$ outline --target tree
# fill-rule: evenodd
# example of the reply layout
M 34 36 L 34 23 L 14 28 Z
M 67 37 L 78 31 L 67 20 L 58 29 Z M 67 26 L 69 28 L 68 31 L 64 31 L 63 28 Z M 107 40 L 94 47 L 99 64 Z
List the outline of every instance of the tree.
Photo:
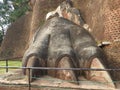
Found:
M 25 14 L 25 12 L 29 9 L 28 4 L 29 0 L 3 0 L 3 2 L 0 2 L 0 31 L 1 29 L 3 36 L 5 31 L 5 30 L 8 25 L 9 25 L 21 16 Z
M 3 38 L 3 34 L 1 30 L 0 32 L 0 45 L 1 45 Z

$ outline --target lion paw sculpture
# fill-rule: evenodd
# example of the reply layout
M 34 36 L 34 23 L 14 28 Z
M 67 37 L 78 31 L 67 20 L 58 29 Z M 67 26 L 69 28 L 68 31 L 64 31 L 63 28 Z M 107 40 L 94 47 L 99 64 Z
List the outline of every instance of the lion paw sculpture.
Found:
M 45 22 L 45 23 L 42 27 L 38 29 L 34 36 L 32 41 L 29 47 L 26 51 L 23 58 L 22 62 L 22 66 L 25 67 L 42 67 L 61 68 L 91 68 L 92 66 L 95 68 L 106 68 L 106 59 L 104 53 L 102 49 L 98 47 L 95 40 L 89 32 L 81 26 L 74 23 L 73 22 L 62 17 L 54 16 Z M 97 77 L 102 76 L 100 77 L 105 77 L 105 80 L 103 81 L 112 82 L 112 80 L 108 72 L 103 73 L 105 74 L 98 73 L 99 75 L 97 76 L 93 71 L 73 70 L 47 70 L 35 69 L 31 69 L 31 72 L 29 73 L 28 69 L 23 69 L 23 73 L 28 76 L 30 73 L 31 75 L 30 80 L 33 81 L 34 79 L 34 77 L 39 77 L 44 75 L 48 75 L 57 78 L 70 81 L 76 81 L 76 83 L 79 79 L 79 76 L 83 75 L 84 76 L 88 79 L 91 80 L 96 78 L 92 78 L 95 74 L 96 76 Z M 101 63 L 101 65 L 100 65 L 96 63 Z M 94 64 L 92 63 L 95 62 Z
M 105 62 L 105 56 L 103 51 L 97 46 L 96 42 L 89 32 L 82 27 L 79 26 L 68 20 L 61 17 L 55 17 L 51 19 L 45 22 L 45 23 L 36 33 L 29 47 L 26 51 L 24 55 L 22 63 L 23 63 L 23 67 L 47 67 L 66 68 L 90 68 L 91 63 L 96 57 L 104 66 Z M 31 81 L 33 80 L 32 77 L 34 77 L 47 74 L 51 76 L 59 78 L 65 80 L 72 80 L 77 81 L 81 73 L 81 71 L 67 70 L 57 70 L 59 71 L 53 70 L 44 70 L 32 69 L 31 72 L 32 78 L 31 76 Z M 28 71 L 27 69 L 23 69 L 24 74 L 27 75 L 28 75 Z M 89 72 L 85 73 L 87 77 L 89 76 Z

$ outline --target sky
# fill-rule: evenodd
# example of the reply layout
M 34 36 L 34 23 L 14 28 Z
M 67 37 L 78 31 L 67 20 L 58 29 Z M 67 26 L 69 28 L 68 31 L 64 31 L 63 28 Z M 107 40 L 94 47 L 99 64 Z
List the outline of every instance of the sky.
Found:
M 0 2 L 3 2 L 3 0 L 0 0 Z
M 8 27 L 8 25 L 4 25 L 4 27 L 5 33 Z M 1 4 L 3 1 L 4 0 L 0 0 Z M 1 26 L 0 29 L 1 30 L 2 30 Z M 0 19 L 2 19 L 1 16 Z
M 0 2 L 3 2 L 3 0 L 0 0 Z M 1 26 L 0 29 L 1 30 L 2 30 Z
M 0 2 L 3 2 L 3 0 L 0 0 Z M 1 26 L 0 29 L 1 31 Z

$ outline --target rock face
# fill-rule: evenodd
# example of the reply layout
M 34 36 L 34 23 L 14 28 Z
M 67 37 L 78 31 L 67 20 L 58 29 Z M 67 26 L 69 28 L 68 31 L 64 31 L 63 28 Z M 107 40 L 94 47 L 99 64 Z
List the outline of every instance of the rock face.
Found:
M 107 55 L 108 59 L 107 58 L 108 62 L 108 67 L 111 68 L 115 69 L 120 68 L 120 55 L 118 54 L 120 50 L 119 48 L 120 46 L 120 40 L 119 42 L 120 38 L 120 33 L 119 35 L 120 29 L 119 30 L 120 26 L 120 1 L 118 0 L 101 0 L 97 1 L 93 0 L 88 1 L 86 0 L 81 0 L 81 3 L 76 3 L 78 1 L 78 0 L 76 2 L 75 6 L 80 5 L 78 6 L 81 12 L 81 14 L 86 22 L 90 27 L 92 31 L 91 34 L 95 36 L 98 41 L 102 41 L 106 40 L 111 42 L 111 45 L 105 47 L 104 49 Z M 111 71 L 111 75 L 112 74 L 114 80 L 120 80 L 120 72 L 115 71 Z M 97 7 L 95 10 L 94 7 Z M 74 0 L 72 1 L 74 2 Z
M 104 36 L 104 31 L 110 27 L 108 25 L 106 29 L 106 23 L 107 21 L 105 20 L 109 20 L 106 18 L 110 18 L 110 16 L 106 16 L 106 15 L 110 15 L 110 12 L 117 10 L 117 12 L 120 7 L 119 4 L 120 4 L 119 0 L 98 0 L 100 1 L 91 0 L 87 1 L 89 0 L 75 0 L 77 1 L 72 0 L 74 4 L 73 4 L 75 8 L 78 8 L 80 10 L 81 14 L 81 15 L 83 18 L 86 24 L 87 23 L 91 29 L 91 32 L 98 41 L 101 41 L 107 38 L 105 37 Z M 117 19 L 119 22 L 118 18 Z M 117 23 L 116 25 L 118 25 Z M 96 7 L 98 8 L 95 8 Z
M 9 27 L 7 31 L 6 35 L 2 43 L 0 53 L 0 59 L 8 58 L 21 57 L 22 57 L 25 49 L 27 49 L 28 45 L 29 36 L 30 32 L 30 26 L 31 18 L 32 14 L 31 13 L 27 13 L 29 14 L 23 16 L 20 18 L 10 26 Z

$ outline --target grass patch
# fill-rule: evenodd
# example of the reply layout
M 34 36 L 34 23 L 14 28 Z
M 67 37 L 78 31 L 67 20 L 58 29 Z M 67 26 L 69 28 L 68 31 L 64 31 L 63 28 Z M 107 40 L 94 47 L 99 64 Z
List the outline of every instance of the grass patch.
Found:
M 12 66 L 21 67 L 22 66 L 22 62 L 20 61 L 8 61 L 8 66 Z M 6 66 L 6 61 L 0 61 L 0 66 Z M 6 71 L 6 69 L 1 69 L 0 67 L 0 74 L 7 72 Z M 9 69 L 9 71 L 13 70 L 15 69 Z

